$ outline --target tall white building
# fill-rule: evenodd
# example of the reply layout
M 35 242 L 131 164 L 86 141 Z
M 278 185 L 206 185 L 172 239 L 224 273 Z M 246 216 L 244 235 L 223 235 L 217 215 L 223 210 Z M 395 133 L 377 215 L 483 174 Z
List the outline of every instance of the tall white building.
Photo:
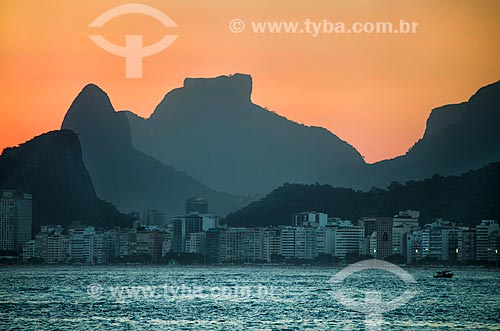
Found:
M 282 227 L 280 234 L 280 238 L 281 256 L 288 258 L 312 259 L 317 256 L 316 245 L 316 236 L 315 229 L 311 227 Z
M 0 250 L 7 251 L 16 251 L 21 252 L 24 244 L 32 239 L 32 195 L 21 193 L 10 190 L 0 192 Z
M 222 261 L 239 261 L 246 262 L 261 261 L 265 260 L 264 249 L 265 229 L 261 228 L 242 228 L 227 228 L 221 234 L 220 256 Z
M 476 259 L 476 229 L 467 227 L 461 227 L 457 235 L 457 249 L 458 253 L 457 260 L 463 262 L 472 261 Z
M 115 257 L 118 258 L 123 258 L 129 256 L 135 255 L 137 252 L 137 234 L 136 230 L 129 228 L 120 228 L 117 232 L 116 236 Z
M 476 226 L 476 259 L 481 261 L 485 261 L 489 260 L 490 255 L 495 249 L 490 243 L 490 238 L 495 232 L 499 232 L 499 225 L 496 221 L 492 220 L 482 220 L 481 224 Z
M 61 233 L 55 233 L 48 236 L 47 239 L 47 253 L 46 257 L 43 257 L 46 263 L 50 264 L 57 263 L 63 263 L 69 261 L 69 236 L 65 235 Z
M 344 260 L 349 254 L 359 255 L 361 250 L 361 245 L 363 241 L 364 235 L 364 228 L 359 226 L 355 226 L 350 222 L 345 222 L 338 226 L 333 228 L 334 232 L 334 256 Z
M 205 232 L 194 232 L 196 233 L 192 233 L 188 234 L 186 241 L 186 252 L 188 253 L 205 254 L 206 234 Z
M 441 230 L 440 228 L 426 227 L 422 233 L 422 254 L 423 258 L 427 258 L 436 260 L 440 260 L 442 256 L 442 251 L 443 247 L 442 244 L 443 243 Z
M 426 225 L 422 231 L 422 258 L 427 258 L 435 260 L 457 260 L 458 238 L 459 228 L 455 227 L 455 224 L 439 219 L 431 223 Z
M 459 228 L 453 226 L 451 227 L 447 227 L 442 229 L 442 251 L 441 260 L 447 261 L 450 260 L 454 261 L 458 260 L 458 237 L 460 230 Z
M 392 236 L 392 254 L 406 256 L 407 251 L 406 248 L 406 242 L 407 244 L 406 236 L 410 231 L 415 230 L 419 228 L 419 222 L 420 212 L 413 210 L 407 210 L 405 211 L 401 211 L 393 217 Z
M 414 230 L 408 233 L 407 232 L 406 257 L 406 262 L 409 263 L 422 259 L 423 255 L 423 247 L 422 243 L 423 231 L 421 230 Z
M 104 248 L 102 234 L 97 234 L 94 227 L 88 226 L 84 228 L 72 229 L 69 230 L 69 256 L 71 261 L 91 264 L 98 263 L 102 263 L 103 259 L 102 254 L 104 254 Z
M 280 236 L 278 231 L 273 229 L 264 229 L 263 233 L 262 242 L 262 258 L 264 261 L 271 262 L 273 257 L 279 255 L 281 252 L 281 247 Z
M 286 258 L 291 258 L 295 257 L 295 228 L 293 227 L 283 227 L 285 228 L 281 228 L 280 235 L 280 248 L 281 250 L 280 255 L 281 255 Z
M 335 250 L 335 229 L 330 227 L 321 227 L 316 229 L 316 251 L 318 255 L 323 254 L 329 255 L 333 255 Z
M 316 236 L 315 229 L 311 228 L 301 227 L 296 227 L 295 234 L 295 258 L 304 259 L 314 259 L 318 255 L 316 251 Z

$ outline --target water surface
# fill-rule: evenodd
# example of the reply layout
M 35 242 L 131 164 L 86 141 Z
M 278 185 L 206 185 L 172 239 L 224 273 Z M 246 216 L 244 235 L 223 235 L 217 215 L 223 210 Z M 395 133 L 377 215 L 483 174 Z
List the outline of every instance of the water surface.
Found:
M 384 301 L 396 298 L 409 288 L 416 290 L 417 294 L 409 303 L 396 310 L 383 314 L 382 330 L 500 330 L 500 273 L 484 270 L 456 271 L 453 279 L 436 279 L 432 277 L 433 270 L 408 270 L 417 282 L 415 286 L 406 284 L 395 275 L 383 271 L 369 270 L 354 274 L 340 284 L 334 284 L 329 281 L 340 269 L 265 267 L 168 267 L 129 266 L 77 267 L 0 267 L 0 329 L 51 330 L 310 330 L 365 330 L 365 315 L 342 306 L 331 294 L 339 290 L 362 303 L 366 291 L 379 291 Z

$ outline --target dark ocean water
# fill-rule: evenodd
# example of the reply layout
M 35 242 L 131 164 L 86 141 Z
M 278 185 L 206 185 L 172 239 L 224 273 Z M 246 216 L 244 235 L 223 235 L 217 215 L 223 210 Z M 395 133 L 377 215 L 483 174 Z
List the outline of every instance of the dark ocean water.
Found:
M 381 314 L 380 330 L 500 330 L 500 272 L 471 270 L 457 271 L 452 279 L 433 279 L 433 270 L 407 270 L 416 280 L 416 284 L 407 284 L 392 273 L 376 270 L 366 270 L 352 275 L 339 283 L 329 281 L 340 269 L 261 267 L 135 267 L 0 267 L 0 329 L 51 330 L 366 330 L 365 314 L 350 309 L 339 303 L 333 294 L 340 291 L 356 303 L 363 303 L 367 291 L 379 293 L 383 302 L 398 298 L 407 288 L 416 291 L 416 295 L 407 303 L 397 309 Z

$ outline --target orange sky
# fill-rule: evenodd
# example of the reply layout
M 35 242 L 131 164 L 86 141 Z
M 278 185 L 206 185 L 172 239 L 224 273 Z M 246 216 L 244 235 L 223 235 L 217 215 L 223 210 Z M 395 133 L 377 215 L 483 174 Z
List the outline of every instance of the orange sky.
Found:
M 433 107 L 465 100 L 480 87 L 500 79 L 500 1 L 432 1 L 284 0 L 220 1 L 190 0 L 130 1 L 146 4 L 161 10 L 177 23 L 178 28 L 166 28 L 155 20 L 143 15 L 125 15 L 114 19 L 101 28 L 88 28 L 89 23 L 104 12 L 128 1 L 1 0 L 0 8 L 0 148 L 20 143 L 46 131 L 59 128 L 64 115 L 71 102 L 84 85 L 90 82 L 96 83 L 109 94 L 116 109 L 128 109 L 147 118 L 166 92 L 182 85 L 184 77 L 210 77 L 238 72 L 251 74 L 254 80 L 253 101 L 297 122 L 325 127 L 353 145 L 371 162 L 404 153 L 423 133 L 426 118 Z M 305 34 L 253 34 L 249 29 L 250 21 L 303 21 L 308 18 L 314 20 L 344 21 L 350 23 L 357 21 L 419 21 L 417 33 L 410 35 L 378 35 L 370 34 L 322 35 L 315 37 Z M 145 45 L 154 43 L 167 34 L 178 34 L 178 38 L 170 47 L 158 54 L 143 60 L 143 79 L 126 79 L 124 59 L 108 53 L 98 47 L 88 38 L 88 34 L 102 34 L 113 43 L 123 45 L 126 34 L 143 34 Z M 247 29 L 238 35 L 230 32 L 227 24 L 233 17 L 247 21 Z

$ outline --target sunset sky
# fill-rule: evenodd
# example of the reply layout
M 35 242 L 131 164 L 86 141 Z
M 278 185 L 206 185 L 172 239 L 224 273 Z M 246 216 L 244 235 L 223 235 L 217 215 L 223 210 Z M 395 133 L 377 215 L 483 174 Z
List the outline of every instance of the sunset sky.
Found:
M 369 163 L 402 154 L 422 136 L 427 118 L 432 108 L 445 104 L 465 101 L 480 87 L 500 79 L 500 1 L 493 0 L 465 1 L 430 1 L 284 0 L 220 1 L 192 0 L 132 1 L 152 6 L 167 14 L 179 27 L 167 28 L 151 17 L 134 14 L 117 17 L 100 28 L 89 28 L 89 24 L 103 12 L 129 1 L 1 0 L 0 5 L 0 148 L 16 145 L 44 132 L 59 128 L 65 113 L 78 92 L 88 83 L 95 83 L 107 92 L 117 110 L 128 109 L 147 118 L 167 92 L 182 85 L 185 77 L 211 77 L 236 73 L 247 73 L 253 76 L 253 102 L 300 123 L 325 127 L 357 148 Z M 325 34 L 315 37 L 305 34 L 256 34 L 251 31 L 250 21 L 302 21 L 307 19 L 352 22 L 361 21 L 389 21 L 397 23 L 402 19 L 419 23 L 416 34 Z M 101 34 L 115 44 L 124 45 L 125 35 L 142 34 L 145 45 L 153 44 L 167 34 L 178 35 L 177 41 L 160 53 L 143 60 L 143 79 L 125 79 L 125 59 L 108 53 L 97 46 L 88 38 L 89 34 Z M 235 35 L 227 25 L 236 17 L 248 23 L 244 31 Z

